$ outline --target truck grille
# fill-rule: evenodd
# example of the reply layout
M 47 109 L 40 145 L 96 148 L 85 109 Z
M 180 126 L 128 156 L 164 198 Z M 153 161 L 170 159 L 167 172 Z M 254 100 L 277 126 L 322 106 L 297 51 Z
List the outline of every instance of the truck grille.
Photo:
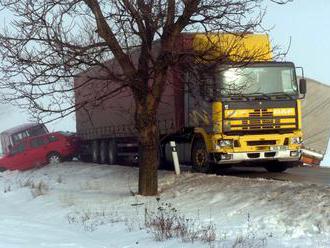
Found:
M 294 129 L 297 127 L 296 118 L 295 114 L 287 116 L 286 115 L 276 116 L 274 114 L 274 109 L 252 109 L 248 110 L 248 114 L 243 117 L 236 115 L 234 117 L 228 116 L 224 121 L 224 131 L 255 131 L 262 130 L 264 131 L 278 129 Z
M 276 122 L 276 121 L 273 117 L 273 113 L 269 111 L 266 110 L 268 109 L 254 109 L 254 111 L 250 113 L 249 114 L 249 120 L 246 120 L 244 124 L 243 122 L 243 130 L 258 129 L 268 129 L 279 128 L 279 127 Z
M 247 145 L 250 146 L 266 145 L 276 145 L 276 140 L 258 140 L 256 141 L 247 141 Z

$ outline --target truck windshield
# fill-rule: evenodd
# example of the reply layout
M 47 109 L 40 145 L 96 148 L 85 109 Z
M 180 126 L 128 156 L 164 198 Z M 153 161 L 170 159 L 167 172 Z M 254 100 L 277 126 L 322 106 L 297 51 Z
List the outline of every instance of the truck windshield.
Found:
M 259 95 L 257 94 L 266 95 L 280 94 L 291 95 L 298 95 L 298 90 L 294 68 L 286 66 L 266 66 L 262 67 L 254 66 L 249 67 L 245 67 L 224 69 L 220 69 L 218 73 L 218 83 L 220 83 L 220 93 L 222 96 L 243 95 Z

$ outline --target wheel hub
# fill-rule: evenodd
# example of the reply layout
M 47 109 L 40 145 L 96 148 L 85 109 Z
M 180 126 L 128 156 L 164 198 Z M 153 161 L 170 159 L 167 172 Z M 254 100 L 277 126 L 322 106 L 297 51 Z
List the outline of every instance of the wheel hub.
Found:
M 49 158 L 49 162 L 52 164 L 56 164 L 60 163 L 60 160 L 58 156 L 52 156 Z
M 201 149 L 197 151 L 196 154 L 196 161 L 197 165 L 201 167 L 205 166 L 206 158 L 205 151 Z

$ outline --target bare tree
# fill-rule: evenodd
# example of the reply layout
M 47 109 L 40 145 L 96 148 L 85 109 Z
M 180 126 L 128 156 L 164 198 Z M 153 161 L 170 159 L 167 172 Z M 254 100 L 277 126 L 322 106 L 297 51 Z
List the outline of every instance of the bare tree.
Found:
M 3 97 L 3 101 L 14 101 L 26 108 L 37 118 L 61 118 L 91 102 L 97 102 L 110 97 L 123 87 L 128 87 L 134 96 L 135 102 L 135 126 L 138 132 L 139 144 L 141 149 L 139 183 L 139 193 L 143 195 L 157 195 L 157 168 L 159 161 L 158 145 L 159 141 L 156 112 L 166 83 L 166 74 L 170 67 L 182 60 L 184 56 L 175 49 L 176 40 L 181 33 L 190 31 L 212 33 L 225 32 L 245 34 L 259 29 L 264 13 L 263 0 L 97 0 L 62 0 L 58 1 L 0 0 L 3 9 L 12 13 L 13 17 L 9 24 L 5 23 L 0 36 L 1 68 L 2 77 L 1 88 L 6 93 Z M 100 77 L 118 85 L 117 89 L 77 105 L 73 100 L 72 93 L 75 89 L 72 80 L 77 74 L 93 66 L 101 66 L 106 71 Z M 120 68 L 120 73 L 112 71 L 104 63 L 114 57 Z M 131 55 L 133 51 L 138 55 L 135 61 Z M 286 1 L 275 1 L 282 4 Z

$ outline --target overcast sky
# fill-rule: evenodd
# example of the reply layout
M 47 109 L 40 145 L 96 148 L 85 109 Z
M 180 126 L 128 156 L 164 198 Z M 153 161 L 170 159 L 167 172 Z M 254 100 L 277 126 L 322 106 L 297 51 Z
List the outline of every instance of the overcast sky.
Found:
M 304 67 L 304 71 L 306 76 L 326 84 L 330 84 L 329 74 L 330 44 L 330 0 L 296 0 L 285 5 L 269 4 L 267 14 L 265 17 L 264 22 L 268 28 L 274 26 L 270 33 L 273 43 L 280 45 L 285 48 L 288 46 L 291 36 L 291 44 L 287 59 L 293 62 L 298 66 Z

